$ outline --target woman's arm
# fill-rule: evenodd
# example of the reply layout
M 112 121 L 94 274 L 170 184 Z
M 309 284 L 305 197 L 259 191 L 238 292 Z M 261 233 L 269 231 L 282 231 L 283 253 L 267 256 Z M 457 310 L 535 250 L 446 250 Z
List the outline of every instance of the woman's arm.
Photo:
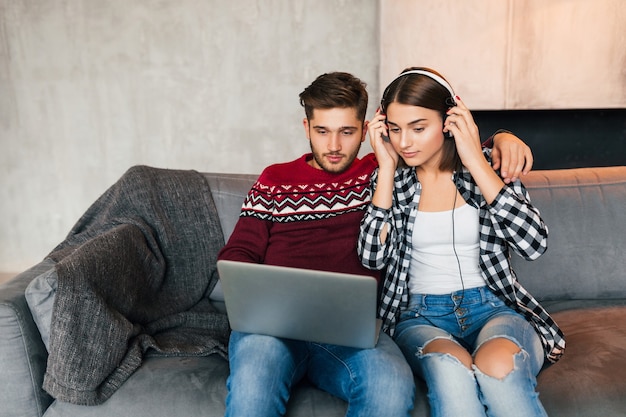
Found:
M 361 222 L 359 237 L 357 241 L 357 252 L 363 265 L 368 268 L 374 270 L 380 270 L 385 267 L 391 240 L 389 234 L 393 229 L 391 222 L 391 208 L 385 209 L 370 203 Z M 379 170 L 378 169 L 372 174 L 371 185 L 371 189 L 376 191 Z
M 452 132 L 455 142 L 457 151 L 462 163 L 470 172 L 481 191 L 487 203 L 491 204 L 504 185 L 503 181 L 497 174 L 492 167 L 489 161 L 484 157 L 478 129 L 469 110 L 457 96 L 457 105 L 449 110 L 444 126 L 444 132 L 448 131 Z
M 547 229 L 537 210 L 531 205 L 529 196 L 522 184 L 518 179 L 507 186 L 491 166 L 491 160 L 485 157 L 479 139 L 478 129 L 469 110 L 457 96 L 457 106 L 450 109 L 445 125 L 447 129 L 453 133 L 459 156 L 463 164 L 470 173 L 489 207 L 493 225 L 496 235 L 506 240 L 513 249 L 526 259 L 535 259 L 543 253 L 547 247 Z M 485 150 L 486 155 L 490 155 L 490 150 Z
M 386 121 L 386 116 L 377 111 L 375 116 L 368 124 L 368 131 L 371 146 L 377 158 L 378 167 L 372 176 L 371 185 L 372 199 L 361 225 L 361 234 L 358 242 L 362 244 L 359 251 L 363 264 L 369 268 L 378 269 L 382 268 L 378 254 L 386 243 L 389 229 L 388 216 L 393 203 L 394 178 L 399 156 L 385 137 L 389 136 Z
M 514 251 L 527 260 L 535 260 L 547 250 L 548 228 L 537 209 L 532 205 L 528 192 L 522 183 L 518 180 L 502 188 L 494 200 L 488 207 L 495 233 L 499 237 L 505 240 Z

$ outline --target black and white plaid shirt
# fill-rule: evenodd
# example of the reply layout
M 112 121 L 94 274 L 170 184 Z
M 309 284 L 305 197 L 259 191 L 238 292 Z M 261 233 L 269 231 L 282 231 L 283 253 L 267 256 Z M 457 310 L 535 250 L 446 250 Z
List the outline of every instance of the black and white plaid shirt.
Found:
M 520 285 L 510 264 L 510 248 L 528 261 L 536 259 L 546 250 L 548 230 L 537 209 L 532 206 L 527 192 L 522 183 L 518 181 L 505 185 L 492 203 L 487 204 L 469 172 L 465 169 L 459 173 L 454 173 L 452 179 L 466 202 L 479 210 L 480 224 L 480 267 L 489 288 L 500 298 L 527 318 L 537 331 L 542 341 L 548 360 L 555 363 L 561 356 L 565 347 L 564 335 L 545 309 Z M 420 196 L 421 188 L 414 168 L 398 169 L 395 176 L 392 208 L 387 210 L 370 205 L 362 221 L 358 246 L 358 251 L 364 265 L 370 269 L 379 270 L 385 269 L 383 285 L 378 315 L 383 319 L 383 329 L 392 336 L 400 312 L 408 306 L 409 297 L 408 278 L 411 256 L 412 232 Z M 379 237 L 385 223 L 389 229 L 385 243 L 381 244 Z M 376 188 L 378 173 L 376 169 L 371 180 L 372 191 Z M 484 149 L 485 155 L 490 160 L 490 149 Z

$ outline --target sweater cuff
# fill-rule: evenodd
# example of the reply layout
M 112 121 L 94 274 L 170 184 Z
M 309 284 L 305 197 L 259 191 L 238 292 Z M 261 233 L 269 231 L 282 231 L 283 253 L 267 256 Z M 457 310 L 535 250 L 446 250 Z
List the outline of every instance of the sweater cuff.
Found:
M 507 130 L 503 129 L 498 129 L 486 140 L 482 143 L 482 146 L 488 148 L 492 149 L 494 145 L 494 139 L 497 134 L 502 133 L 506 133 L 513 134 L 513 133 Z

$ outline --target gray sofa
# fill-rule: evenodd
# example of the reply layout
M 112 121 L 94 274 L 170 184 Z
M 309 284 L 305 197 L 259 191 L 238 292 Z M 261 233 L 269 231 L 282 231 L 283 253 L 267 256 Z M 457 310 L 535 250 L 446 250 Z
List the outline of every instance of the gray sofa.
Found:
M 543 303 L 563 329 L 567 339 L 567 349 L 561 362 L 542 371 L 538 379 L 538 390 L 549 415 L 553 417 L 596 416 L 625 416 L 626 411 L 626 167 L 606 167 L 531 172 L 524 180 L 535 205 L 540 209 L 550 231 L 548 252 L 534 263 L 515 258 L 513 264 L 520 280 Z M 0 417 L 71 416 L 223 416 L 228 364 L 220 356 L 148 358 L 139 369 L 108 401 L 98 406 L 78 406 L 56 401 L 40 389 L 48 355 L 25 298 L 25 290 L 31 281 L 55 266 L 50 260 L 45 260 L 0 287 Z M 241 203 L 256 175 L 214 174 L 206 173 L 220 216 L 220 220 L 226 239 L 237 220 Z M 345 403 L 303 382 L 294 392 L 288 408 L 287 416 L 344 416 Z M 428 412 L 424 384 L 419 381 L 413 416 L 427 416 Z M 213 303 L 220 305 L 221 295 L 218 287 L 211 295 Z

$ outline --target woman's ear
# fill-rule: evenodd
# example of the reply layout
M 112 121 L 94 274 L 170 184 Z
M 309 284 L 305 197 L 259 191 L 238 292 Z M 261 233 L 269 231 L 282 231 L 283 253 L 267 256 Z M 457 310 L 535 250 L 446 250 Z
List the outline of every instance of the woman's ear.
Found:
M 446 132 L 445 127 L 445 123 L 448 117 L 448 115 L 447 113 L 443 115 L 444 136 L 445 139 L 452 139 L 453 137 L 452 131 L 448 130 Z

